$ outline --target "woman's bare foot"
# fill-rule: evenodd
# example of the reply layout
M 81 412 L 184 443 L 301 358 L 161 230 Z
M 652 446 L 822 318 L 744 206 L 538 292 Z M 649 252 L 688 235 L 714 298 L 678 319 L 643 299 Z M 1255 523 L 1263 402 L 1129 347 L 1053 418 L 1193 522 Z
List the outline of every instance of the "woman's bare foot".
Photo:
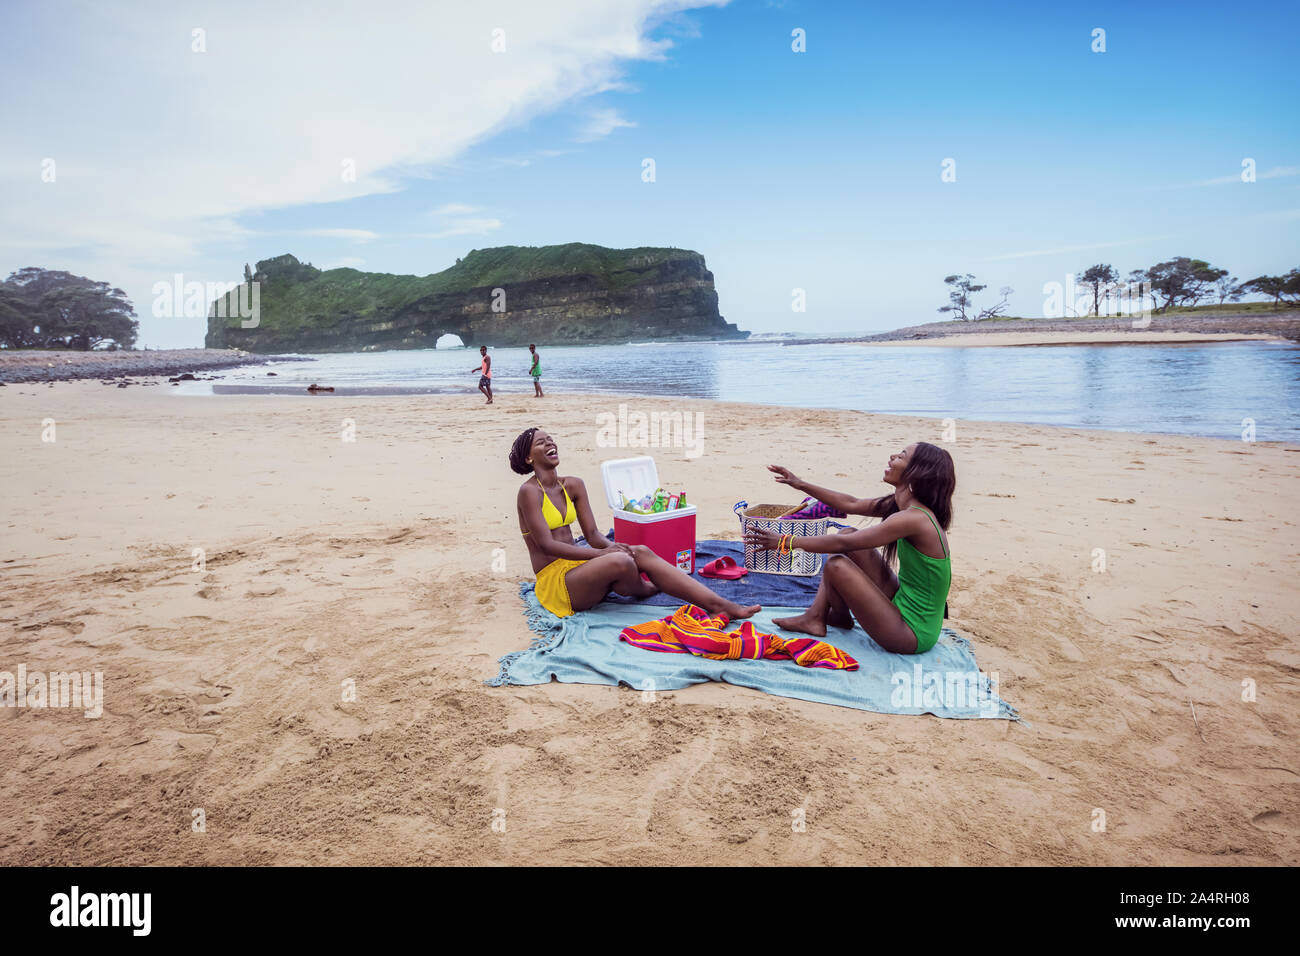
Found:
M 731 620 L 741 620 L 749 618 L 756 614 L 762 609 L 762 605 L 742 606 L 730 601 L 725 601 L 720 608 L 721 613 L 725 613 Z
M 640 591 L 632 596 L 643 598 L 647 598 L 657 595 L 659 591 L 658 587 L 643 577 L 638 582 L 641 586 Z
M 826 633 L 826 624 L 824 620 L 808 611 L 801 615 L 773 620 L 774 625 L 783 630 L 805 633 L 817 637 L 824 637 Z
M 850 613 L 846 611 L 838 612 L 832 609 L 827 612 L 826 623 L 837 628 L 853 629 L 855 625 L 854 619 Z

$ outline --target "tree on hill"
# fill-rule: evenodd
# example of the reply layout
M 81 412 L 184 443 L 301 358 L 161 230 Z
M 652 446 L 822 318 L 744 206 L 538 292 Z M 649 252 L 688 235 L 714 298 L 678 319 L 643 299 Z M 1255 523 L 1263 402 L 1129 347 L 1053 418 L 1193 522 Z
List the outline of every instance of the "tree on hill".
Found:
M 976 316 L 976 320 L 990 319 L 995 318 L 1004 314 L 1008 306 L 1009 297 L 1015 290 L 1009 286 L 1004 286 L 999 289 L 1000 300 L 992 306 L 985 308 Z
M 954 312 L 957 318 L 963 321 L 969 321 L 967 312 L 973 308 L 973 294 L 985 289 L 988 285 L 976 284 L 974 275 L 970 274 L 963 275 L 955 274 L 944 278 L 943 282 L 951 287 L 949 294 L 949 304 L 938 309 L 941 313 Z
M 9 348 L 68 348 L 86 350 L 110 343 L 118 347 L 131 347 L 136 340 L 138 325 L 131 302 L 121 289 L 67 272 L 28 267 L 11 274 L 0 286 L 0 343 Z
M 1218 302 L 1221 306 L 1226 301 L 1238 301 L 1245 293 L 1237 277 L 1225 275 L 1215 283 L 1215 291 L 1218 297 Z
M 1100 299 L 1103 293 L 1111 288 L 1119 280 L 1119 275 L 1116 269 L 1108 264 L 1098 264 L 1090 267 L 1081 274 L 1079 282 L 1083 286 L 1091 290 L 1093 297 L 1093 315 L 1100 315 Z
M 938 309 L 941 312 L 955 312 L 957 318 L 963 321 L 968 321 L 972 318 L 968 313 L 974 310 L 973 295 L 987 288 L 987 284 L 977 284 L 972 274 L 946 276 L 943 282 L 951 287 L 949 294 L 949 304 Z M 1001 301 L 980 311 L 974 316 L 975 320 L 994 318 L 1005 312 L 1010 294 L 1014 291 L 1010 286 L 1000 288 Z
M 0 283 L 0 340 L 6 347 L 15 348 L 27 347 L 33 344 L 34 335 L 32 331 L 36 324 L 29 312 L 26 303 L 15 288 L 6 283 Z
M 1239 288 L 1245 292 L 1251 292 L 1271 297 L 1276 306 L 1285 299 L 1288 303 L 1300 302 L 1300 269 L 1293 269 L 1283 276 L 1259 276 L 1242 284 Z
M 1163 313 L 1173 306 L 1195 306 L 1199 301 L 1212 295 L 1216 283 L 1227 274 L 1227 270 L 1212 267 L 1205 261 L 1181 256 L 1145 269 L 1144 277 L 1157 301 L 1164 299 L 1156 311 Z

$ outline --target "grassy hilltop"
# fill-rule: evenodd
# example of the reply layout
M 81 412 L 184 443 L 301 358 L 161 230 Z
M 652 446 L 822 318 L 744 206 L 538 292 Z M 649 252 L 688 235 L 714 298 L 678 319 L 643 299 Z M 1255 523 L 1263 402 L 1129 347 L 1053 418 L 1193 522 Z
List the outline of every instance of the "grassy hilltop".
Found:
M 322 271 L 288 254 L 257 262 L 261 319 L 256 329 L 244 330 L 228 295 L 223 318 L 210 316 L 207 347 L 241 347 L 256 351 L 295 349 L 304 351 L 428 347 L 445 331 L 491 344 L 508 344 L 521 337 L 537 342 L 614 341 L 640 336 L 672 338 L 734 337 L 741 335 L 718 316 L 713 280 L 700 253 L 674 248 L 611 249 L 582 242 L 542 247 L 505 246 L 473 251 L 448 269 L 426 276 L 398 275 L 344 268 Z M 505 312 L 492 310 L 497 289 L 505 289 Z

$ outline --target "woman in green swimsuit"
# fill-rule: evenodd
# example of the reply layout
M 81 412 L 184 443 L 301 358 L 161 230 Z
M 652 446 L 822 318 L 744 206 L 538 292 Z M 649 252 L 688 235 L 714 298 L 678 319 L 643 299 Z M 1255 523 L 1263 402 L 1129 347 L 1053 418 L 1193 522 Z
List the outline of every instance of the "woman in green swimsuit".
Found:
M 951 499 L 956 485 L 954 462 L 946 450 L 921 441 L 910 445 L 903 452 L 891 455 L 883 479 L 896 488 L 894 494 L 866 500 L 803 482 L 782 466 L 769 466 L 780 481 L 847 513 L 884 518 L 879 524 L 838 534 L 795 539 L 798 549 L 834 555 L 825 562 L 821 584 L 811 607 L 799 616 L 773 620 L 779 628 L 824 637 L 827 625 L 852 628 L 854 617 L 870 637 L 886 651 L 903 654 L 927 652 L 938 641 L 951 581 L 951 562 L 945 533 L 951 522 Z M 777 534 L 750 530 L 746 540 L 760 548 L 774 550 L 780 545 Z M 891 569 L 896 554 L 899 563 L 897 576 Z

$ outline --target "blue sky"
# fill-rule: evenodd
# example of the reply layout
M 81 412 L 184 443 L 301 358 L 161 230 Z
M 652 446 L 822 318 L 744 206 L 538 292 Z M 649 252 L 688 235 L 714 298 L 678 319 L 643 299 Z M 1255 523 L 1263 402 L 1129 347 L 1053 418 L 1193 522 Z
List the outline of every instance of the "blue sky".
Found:
M 947 273 L 972 272 L 992 290 L 1011 285 L 1013 313 L 1040 314 L 1044 285 L 1100 261 L 1127 271 L 1179 254 L 1206 258 L 1243 278 L 1300 267 L 1300 85 L 1293 67 L 1296 5 L 1120 4 L 888 5 L 746 2 L 677 11 L 690 3 L 593 3 L 420 5 L 406 17 L 380 14 L 360 33 L 345 6 L 321 9 L 315 36 L 262 19 L 267 38 L 251 41 L 209 4 L 128 7 L 111 22 L 83 4 L 22 5 L 0 50 L 6 89 L 37 76 L 35 103 L 0 107 L 26 134 L 0 149 L 0 189 L 15 199 L 0 266 L 66 268 L 126 286 L 142 319 L 142 345 L 201 345 L 203 319 L 150 316 L 151 282 L 172 277 L 237 280 L 244 263 L 288 251 L 319 266 L 424 274 L 440 270 L 472 248 L 584 241 L 611 246 L 670 245 L 700 250 L 715 274 L 723 315 L 747 330 L 875 331 L 938 318 Z M 341 155 L 357 158 L 361 182 L 343 186 L 309 181 L 316 168 L 336 170 Z M 65 156 L 61 185 L 31 184 L 33 164 L 54 150 Z M 171 45 L 208 21 L 208 49 L 201 55 Z M 52 68 L 60 48 L 113 69 Z M 83 166 L 100 179 L 94 196 L 62 185 Z M 112 121 L 119 148 L 98 150 L 95 123 Z M 284 69 L 261 72 L 234 58 L 273 54 Z M 487 51 L 493 23 L 505 30 L 506 52 Z M 791 312 L 793 288 L 806 290 L 807 313 Z M 806 30 L 807 52 L 790 50 L 794 28 Z M 941 182 L 941 162 L 955 159 L 956 182 Z M 1094 27 L 1106 30 L 1104 54 L 1091 51 Z M 640 179 L 645 157 L 656 161 L 656 182 Z M 1239 180 L 1246 158 L 1255 160 L 1256 182 Z M 101 116 L 69 130 L 67 114 Z

